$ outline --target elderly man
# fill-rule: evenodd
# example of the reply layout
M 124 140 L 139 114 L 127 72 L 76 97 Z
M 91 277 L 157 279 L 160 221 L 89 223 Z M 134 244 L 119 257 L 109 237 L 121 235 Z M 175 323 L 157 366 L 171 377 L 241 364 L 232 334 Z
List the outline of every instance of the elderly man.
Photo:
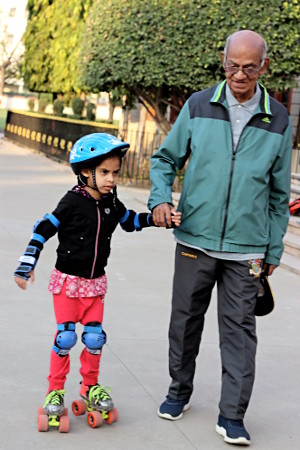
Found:
M 259 76 L 265 73 L 269 64 L 266 41 L 258 34 L 247 29 L 229 35 L 222 57 L 226 78 L 220 85 L 193 94 L 185 104 L 171 131 L 151 160 L 151 174 L 152 186 L 149 203 L 156 226 L 171 226 L 172 195 L 171 190 L 177 169 L 181 169 L 189 159 L 178 209 L 183 212 L 181 226 L 173 232 L 177 241 L 169 338 L 169 371 L 172 379 L 167 397 L 158 410 L 158 416 L 172 420 L 180 419 L 188 407 L 193 388 L 195 362 L 199 349 L 206 311 L 209 305 L 213 287 L 217 282 L 218 296 L 218 316 L 222 370 L 222 386 L 216 430 L 228 443 L 250 445 L 250 438 L 243 421 L 253 387 L 255 372 L 255 358 L 257 342 L 254 309 L 259 286 L 259 277 L 262 271 L 270 275 L 279 264 L 283 249 L 283 237 L 287 229 L 290 179 L 291 128 L 287 111 L 283 106 L 269 96 L 265 88 L 258 83 Z

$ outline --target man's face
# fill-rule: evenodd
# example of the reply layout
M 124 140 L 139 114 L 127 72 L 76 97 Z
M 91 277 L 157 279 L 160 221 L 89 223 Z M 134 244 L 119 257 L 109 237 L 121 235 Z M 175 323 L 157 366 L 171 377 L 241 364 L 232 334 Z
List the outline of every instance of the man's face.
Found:
M 222 56 L 226 77 L 227 83 L 234 97 L 241 103 L 246 101 L 253 97 L 257 81 L 260 75 L 264 73 L 268 67 L 269 61 L 266 57 L 262 62 L 261 57 L 261 47 L 250 42 L 240 41 L 235 40 L 229 46 L 226 59 L 224 53 Z M 242 71 L 242 67 L 247 72 L 248 68 L 252 73 L 246 73 Z M 236 73 L 229 73 L 232 71 L 236 71 Z

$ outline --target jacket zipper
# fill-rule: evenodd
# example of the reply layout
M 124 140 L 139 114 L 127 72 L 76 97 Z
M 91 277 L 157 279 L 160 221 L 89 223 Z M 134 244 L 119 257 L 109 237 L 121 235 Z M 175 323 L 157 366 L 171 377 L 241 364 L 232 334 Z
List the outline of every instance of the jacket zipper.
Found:
M 263 114 L 262 110 L 260 113 L 253 114 L 253 115 L 250 120 L 246 123 L 244 127 L 237 143 L 236 149 L 232 152 L 231 168 L 230 172 L 230 176 L 228 188 L 228 192 L 226 202 L 225 213 L 220 243 L 220 251 L 222 251 L 224 237 L 225 235 L 226 228 L 228 216 L 228 211 L 229 207 L 230 197 L 232 185 L 232 181 L 234 166 L 237 151 L 240 140 L 243 133 L 246 127 L 250 121 L 253 117 L 258 115 L 259 114 Z M 232 136 L 232 148 L 234 149 L 233 134 Z M 228 117 L 229 115 L 229 111 L 225 108 L 227 112 Z M 230 124 L 230 119 L 229 122 Z M 231 133 L 232 135 L 232 130 Z
M 233 150 L 231 162 L 231 166 L 228 191 L 226 202 L 225 213 L 222 231 L 220 245 L 220 251 L 222 251 L 223 241 L 225 233 L 227 222 L 228 217 L 228 213 L 230 198 L 231 190 L 232 186 L 232 182 L 234 166 L 237 148 L 238 146 L 238 144 L 235 150 Z
M 96 200 L 97 217 L 98 221 L 96 237 L 95 242 L 95 247 L 94 258 L 91 275 L 90 278 L 93 278 L 96 262 L 97 258 L 98 248 L 99 237 L 101 224 L 101 218 L 100 211 L 98 206 L 99 202 L 97 201 Z
M 244 127 L 237 143 L 236 149 L 234 150 L 232 152 L 231 166 L 229 182 L 228 188 L 228 192 L 226 202 L 225 213 L 220 243 L 220 251 L 222 251 L 224 237 L 225 235 L 226 228 L 228 216 L 228 212 L 230 200 L 231 191 L 232 185 L 232 181 L 234 166 L 237 151 L 241 137 L 245 129 L 249 122 L 254 116 L 255 115 L 253 115 L 250 120 L 246 123 Z M 232 148 L 234 149 L 233 136 L 232 134 Z
M 232 146 L 232 154 L 231 165 L 229 183 L 228 188 L 228 192 L 226 202 L 224 219 L 220 243 L 220 251 L 222 251 L 224 237 L 225 235 L 226 228 L 228 216 L 228 211 L 229 207 L 230 199 L 232 184 L 233 173 L 235 160 L 237 151 L 241 136 L 247 124 L 245 124 L 236 146 L 235 151 L 234 148 L 233 135 L 231 130 Z M 228 116 L 229 116 L 229 112 L 227 111 Z

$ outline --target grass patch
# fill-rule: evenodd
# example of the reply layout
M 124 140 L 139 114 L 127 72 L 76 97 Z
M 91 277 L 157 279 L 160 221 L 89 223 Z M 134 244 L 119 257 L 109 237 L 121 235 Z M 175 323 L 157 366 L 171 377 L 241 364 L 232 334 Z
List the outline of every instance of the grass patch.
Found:
M 7 110 L 5 109 L 0 109 L 0 131 L 4 131 L 6 122 Z

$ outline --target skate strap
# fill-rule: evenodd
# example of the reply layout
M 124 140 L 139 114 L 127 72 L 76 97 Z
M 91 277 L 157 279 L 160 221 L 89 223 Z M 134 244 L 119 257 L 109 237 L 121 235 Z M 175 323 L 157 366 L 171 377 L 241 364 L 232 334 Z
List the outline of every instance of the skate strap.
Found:
M 57 324 L 57 330 L 60 331 L 75 331 L 75 323 L 63 323 L 61 324 Z
M 85 325 L 84 328 L 84 332 L 89 333 L 94 333 L 98 334 L 102 333 L 102 327 L 101 325 L 95 326 L 89 326 Z

